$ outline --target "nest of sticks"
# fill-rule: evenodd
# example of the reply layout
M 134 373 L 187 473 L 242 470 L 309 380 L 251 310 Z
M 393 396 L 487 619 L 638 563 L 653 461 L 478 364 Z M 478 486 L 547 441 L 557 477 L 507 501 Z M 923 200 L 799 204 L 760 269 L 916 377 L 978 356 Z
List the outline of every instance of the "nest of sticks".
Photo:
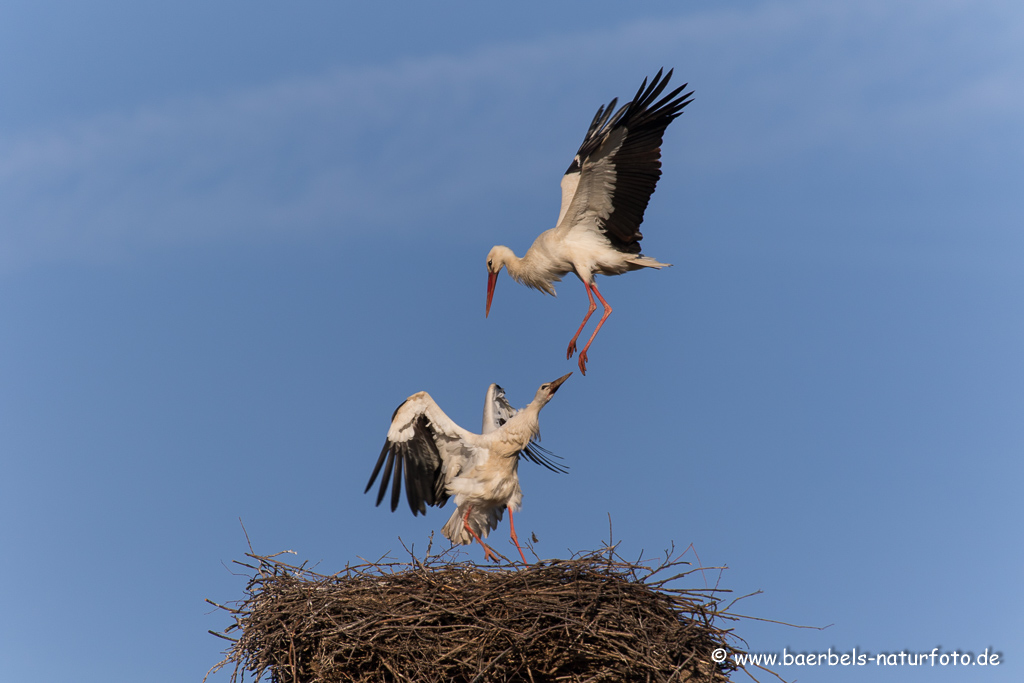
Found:
M 719 624 L 741 618 L 722 605 L 722 589 L 670 587 L 698 571 L 670 550 L 656 561 L 623 559 L 612 546 L 565 560 L 543 560 L 531 565 L 513 564 L 483 565 L 464 560 L 457 549 L 419 559 L 411 551 L 409 561 L 381 560 L 348 567 L 333 575 L 318 574 L 305 566 L 291 566 L 274 556 L 247 555 L 253 562 L 240 562 L 249 577 L 245 599 L 229 607 L 208 601 L 229 613 L 235 622 L 216 635 L 233 642 L 211 673 L 233 665 L 232 682 L 268 678 L 274 683 L 311 683 L 409 681 L 423 682 L 548 681 L 552 682 L 645 681 L 650 682 L 727 681 L 740 639 Z

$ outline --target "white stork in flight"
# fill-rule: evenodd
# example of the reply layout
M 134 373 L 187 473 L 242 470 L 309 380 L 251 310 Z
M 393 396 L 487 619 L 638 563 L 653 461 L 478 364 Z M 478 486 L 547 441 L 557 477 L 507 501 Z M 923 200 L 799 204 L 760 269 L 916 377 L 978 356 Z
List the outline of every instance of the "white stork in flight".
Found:
M 506 246 L 494 246 L 487 256 L 488 283 L 485 318 L 489 313 L 497 277 L 504 266 L 515 281 L 555 296 L 553 284 L 572 271 L 583 282 L 589 299 L 589 309 L 567 349 L 567 360 L 575 352 L 577 339 L 596 308 L 595 295 L 604 307 L 604 313 L 578 358 L 579 369 L 585 375 L 588 349 L 612 310 L 597 288 L 595 275 L 617 275 L 642 268 L 661 268 L 670 265 L 641 254 L 639 225 L 661 174 L 660 149 L 665 129 L 691 101 L 692 92 L 680 95 L 686 83 L 656 102 L 672 76 L 671 70 L 663 77 L 660 69 L 650 84 L 645 80 L 632 100 L 613 114 L 617 98 L 598 110 L 577 153 L 561 181 L 562 197 L 559 217 L 555 227 L 540 234 L 521 259 Z
M 403 476 L 409 505 L 414 515 L 426 513 L 426 505 L 443 507 L 451 496 L 455 497 L 456 508 L 441 532 L 455 544 L 470 544 L 474 538 L 485 549 L 485 559 L 494 559 L 491 548 L 482 541 L 502 519 L 505 508 L 509 511 L 511 536 L 525 564 L 527 560 L 519 546 L 511 514 L 520 508 L 522 497 L 517 472 L 520 456 L 556 472 L 565 473 L 566 469 L 546 457 L 559 457 L 539 447 L 539 413 L 572 372 L 554 381 L 541 385 L 531 403 L 517 412 L 507 401 L 501 386 L 490 384 L 485 402 L 482 434 L 475 434 L 462 428 L 449 418 L 425 391 L 411 396 L 396 409 L 381 453 L 364 492 L 368 492 L 381 471 L 382 477 L 376 504 L 380 506 L 392 478 L 391 509 L 396 510 L 400 499 Z

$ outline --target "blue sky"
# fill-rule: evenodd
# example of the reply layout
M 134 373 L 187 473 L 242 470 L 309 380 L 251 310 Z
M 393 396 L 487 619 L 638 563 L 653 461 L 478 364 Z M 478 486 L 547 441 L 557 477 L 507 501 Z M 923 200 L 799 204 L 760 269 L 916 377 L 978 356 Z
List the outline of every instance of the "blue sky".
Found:
M 244 580 L 228 570 L 248 550 L 239 517 L 259 553 L 291 549 L 326 572 L 425 541 L 448 515 L 432 509 L 425 518 L 379 508 L 362 492 L 396 405 L 413 392 L 427 389 L 457 423 L 478 428 L 486 386 L 498 381 L 521 407 L 541 384 L 576 368 L 563 351 L 587 307 L 583 287 L 570 276 L 554 300 L 500 278 L 490 318 L 484 319 L 485 254 L 496 243 L 521 252 L 557 218 L 560 178 L 598 105 L 629 95 L 662 65 L 695 90 L 695 101 L 665 135 L 663 177 L 644 220 L 644 252 L 675 267 L 600 281 L 614 312 L 591 349 L 587 378 L 576 373 L 542 414 L 543 444 L 567 460 L 568 476 L 523 463 L 524 510 L 515 519 L 522 535 L 537 533 L 542 558 L 595 548 L 608 537 L 608 515 L 626 556 L 694 545 L 705 565 L 729 565 L 720 583 L 740 594 L 763 590 L 740 605 L 748 615 L 831 628 L 801 631 L 752 621 L 735 626 L 754 652 L 997 650 L 1006 662 L 993 668 L 779 670 L 789 680 L 1020 680 L 1024 637 L 1020 497 L 1024 440 L 1024 201 L 1024 8 L 998 1 L 644 3 L 519 3 L 499 10 L 468 2 L 366 4 L 238 2 L 9 2 L 0 9 L 0 512 L 0 669 L 5 679 L 38 681 L 197 680 L 219 659 L 223 643 L 205 632 L 228 624 L 203 601 L 241 598 Z M 505 525 L 491 539 L 504 550 Z

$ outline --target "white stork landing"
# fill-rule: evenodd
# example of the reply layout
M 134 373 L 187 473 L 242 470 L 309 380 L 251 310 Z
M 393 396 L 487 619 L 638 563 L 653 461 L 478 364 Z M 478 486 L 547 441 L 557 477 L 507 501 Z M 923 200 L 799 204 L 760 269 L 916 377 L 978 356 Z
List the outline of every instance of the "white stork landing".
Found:
M 426 392 L 415 393 L 395 410 L 384 446 L 364 492 L 368 492 L 383 469 L 382 478 L 376 504 L 381 504 L 393 475 L 391 510 L 395 511 L 400 500 L 403 469 L 407 500 L 413 514 L 426 514 L 426 505 L 442 507 L 454 495 L 457 508 L 441 531 L 454 543 L 469 544 L 474 538 L 484 547 L 486 559 L 493 559 L 492 551 L 482 540 L 501 521 L 505 508 L 509 511 L 511 536 L 525 564 L 526 559 L 518 543 L 511 514 L 520 508 L 522 495 L 516 470 L 521 456 L 554 471 L 564 473 L 565 469 L 545 456 L 553 455 L 539 446 L 539 413 L 571 374 L 541 385 L 531 403 L 519 411 L 511 408 L 498 384 L 490 384 L 484 408 L 483 434 L 470 433 L 452 421 Z
M 562 199 L 557 226 L 540 234 L 521 259 L 505 246 L 493 246 L 487 257 L 488 280 L 486 310 L 488 316 L 498 274 L 504 266 L 515 281 L 555 296 L 553 284 L 572 271 L 585 284 L 590 308 L 567 348 L 567 360 L 575 352 L 577 339 L 596 308 L 595 295 L 604 307 L 603 316 L 578 357 L 579 368 L 585 375 L 588 349 L 613 309 L 597 290 L 595 275 L 616 275 L 646 267 L 661 268 L 669 265 L 641 254 L 639 225 L 661 174 L 660 149 L 665 129 L 691 101 L 692 92 L 680 95 L 686 83 L 656 102 L 672 76 L 671 70 L 663 78 L 661 69 L 648 86 L 646 78 L 632 100 L 613 114 L 617 99 L 598 109 L 580 148 L 561 181 Z

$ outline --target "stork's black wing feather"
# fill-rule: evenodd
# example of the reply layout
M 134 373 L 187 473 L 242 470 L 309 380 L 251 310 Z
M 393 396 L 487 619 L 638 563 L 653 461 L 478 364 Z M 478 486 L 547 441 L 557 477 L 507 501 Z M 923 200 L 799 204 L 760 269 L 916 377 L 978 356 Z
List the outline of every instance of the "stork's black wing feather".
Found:
M 520 456 L 524 457 L 534 463 L 542 466 L 556 473 L 568 473 L 568 467 L 552 461 L 550 458 L 563 459 L 562 457 L 541 446 L 537 442 L 532 442 L 522 451 L 520 451 Z
M 673 72 L 660 70 L 649 84 L 645 79 L 634 98 L 612 115 L 616 100 L 599 109 L 567 173 L 581 173 L 580 185 L 585 184 L 589 161 L 607 163 L 601 172 L 611 174 L 611 212 L 600 219 L 600 227 L 615 248 L 626 253 L 641 253 L 639 242 L 643 237 L 639 227 L 661 173 L 660 149 L 665 129 L 692 100 L 692 92 L 680 95 L 688 84 L 683 84 L 658 100 L 668 84 Z
M 391 497 L 391 510 L 396 511 L 400 500 L 402 484 L 404 479 L 407 500 L 414 515 L 426 513 L 426 506 L 443 506 L 449 498 L 444 489 L 441 471 L 442 461 L 429 420 L 422 412 L 414 419 L 412 437 L 403 441 L 386 440 L 364 493 L 369 491 L 378 475 L 383 474 L 376 502 L 379 507 L 386 494 L 389 482 L 393 479 Z

